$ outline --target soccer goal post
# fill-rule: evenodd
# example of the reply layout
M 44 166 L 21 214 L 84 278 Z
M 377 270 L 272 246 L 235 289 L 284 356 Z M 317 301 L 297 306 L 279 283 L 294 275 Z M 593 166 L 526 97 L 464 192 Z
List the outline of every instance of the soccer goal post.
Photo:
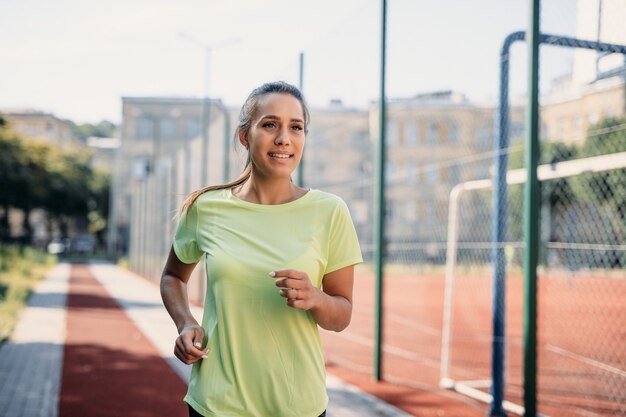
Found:
M 460 207 L 461 197 L 468 192 L 481 190 L 488 191 L 492 189 L 493 181 L 488 179 L 458 183 L 450 192 L 449 203 L 444 300 L 440 378 L 440 387 L 453 390 L 483 402 L 490 403 L 492 398 L 488 391 L 493 377 L 486 368 L 484 378 L 465 380 L 460 378 L 456 375 L 463 375 L 462 369 L 455 373 L 451 368 L 455 349 L 453 349 L 454 323 L 454 296 L 455 278 L 457 274 L 457 262 L 459 251 Z M 626 152 L 610 154 L 550 164 L 542 165 L 537 168 L 538 180 L 542 182 L 564 178 L 609 171 L 626 168 Z M 508 171 L 506 178 L 509 185 L 525 183 L 526 178 L 526 169 L 517 169 Z M 503 401 L 503 408 L 512 413 L 524 415 L 524 406 L 507 401 Z M 504 312 L 492 311 L 493 315 L 500 314 L 504 315 Z M 489 299 L 484 301 L 489 304 Z M 483 333 L 489 334 L 489 331 Z

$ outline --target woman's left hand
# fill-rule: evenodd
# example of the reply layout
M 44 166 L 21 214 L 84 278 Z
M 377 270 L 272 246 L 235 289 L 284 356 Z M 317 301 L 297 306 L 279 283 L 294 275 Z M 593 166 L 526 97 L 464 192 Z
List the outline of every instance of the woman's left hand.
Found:
M 280 292 L 280 296 L 287 299 L 287 305 L 293 308 L 305 310 L 309 310 L 319 305 L 323 292 L 312 284 L 308 276 L 305 272 L 289 269 L 284 270 L 278 270 L 270 272 L 269 275 L 276 279 L 275 285 L 281 288 Z

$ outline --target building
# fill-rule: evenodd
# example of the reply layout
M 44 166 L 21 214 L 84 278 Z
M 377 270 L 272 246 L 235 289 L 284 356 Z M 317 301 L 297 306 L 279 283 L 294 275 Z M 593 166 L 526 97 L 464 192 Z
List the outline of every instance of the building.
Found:
M 551 91 L 542 98 L 541 122 L 542 126 L 542 137 L 549 140 L 573 144 L 583 143 L 588 128 L 604 118 L 626 116 L 626 57 L 621 54 L 611 54 L 579 48 L 575 50 L 571 73 L 564 76 L 553 84 Z M 591 40 L 621 45 L 626 45 L 626 27 L 623 23 L 623 17 L 626 10 L 626 6 L 622 0 L 587 0 L 578 2 L 577 7 L 576 36 L 578 39 Z
M 624 25 L 624 15 L 626 11 L 626 6 L 622 0 L 578 0 L 577 5 L 576 30 L 576 37 L 580 39 L 591 40 L 622 45 L 626 44 L 626 25 Z M 623 56 L 619 54 L 607 54 L 590 50 L 577 49 L 575 52 L 571 78 L 574 85 L 584 85 L 589 84 L 597 80 L 601 74 L 606 73 L 624 66 L 625 61 Z
M 72 131 L 72 126 L 70 122 L 58 118 L 52 114 L 34 110 L 26 110 L 8 109 L 3 112 L 15 132 L 27 138 L 44 142 L 49 144 L 58 146 L 63 149 L 81 145 L 80 141 L 75 137 Z
M 604 118 L 625 116 L 626 100 L 626 92 L 623 78 L 615 76 L 583 85 L 569 84 L 570 88 L 561 90 L 557 87 L 552 93 L 542 97 L 541 120 L 542 138 L 552 141 L 578 145 L 584 142 L 588 129 Z
M 370 242 L 372 233 L 371 212 L 372 181 L 374 169 L 369 127 L 369 116 L 367 110 L 344 106 L 340 100 L 332 100 L 327 106 L 310 108 L 311 120 L 303 157 L 304 186 L 331 192 L 341 196 L 347 203 L 361 242 Z
M 389 100 L 387 134 L 387 234 L 394 256 L 403 256 L 411 251 L 426 259 L 439 259 L 445 244 L 448 201 L 451 188 L 460 182 L 489 178 L 493 159 L 495 106 L 473 104 L 460 93 L 444 91 Z M 202 187 L 200 169 L 202 156 L 201 101 L 194 99 L 153 98 L 123 98 L 122 145 L 116 158 L 110 227 L 112 251 L 119 254 L 128 252 L 132 268 L 148 275 L 156 274 L 166 256 L 175 223 L 172 219 L 188 192 Z M 368 109 L 350 108 L 335 100 L 326 106 L 313 108 L 303 159 L 303 186 L 329 191 L 342 197 L 350 209 L 366 258 L 372 254 L 375 180 L 375 147 L 378 134 L 378 110 L 375 105 Z M 224 183 L 239 176 L 246 155 L 239 145 L 231 146 L 239 109 L 227 108 L 216 100 L 211 102 L 208 151 L 207 184 Z M 511 113 L 513 142 L 520 139 L 523 129 L 523 108 L 513 106 Z
M 494 104 L 484 105 L 473 103 L 460 93 L 451 91 L 439 91 L 406 98 L 392 98 L 387 103 L 386 222 L 386 232 L 389 243 L 387 248 L 390 260 L 405 264 L 412 264 L 424 261 L 443 262 L 447 235 L 448 205 L 451 188 L 465 181 L 490 178 L 492 174 L 496 111 Z M 523 133 L 523 107 L 512 106 L 510 112 L 511 119 L 510 128 L 511 146 L 520 143 Z M 371 132 L 378 132 L 378 107 L 374 106 L 370 111 Z M 488 200 L 475 203 L 482 206 L 488 204 Z M 377 140 L 378 134 L 371 133 L 372 140 Z
M 113 173 L 111 206 L 109 224 L 109 253 L 113 256 L 121 256 L 131 249 L 130 262 L 142 262 L 134 266 L 138 271 L 148 273 L 148 258 L 138 255 L 149 251 L 156 265 L 160 265 L 169 248 L 168 236 L 172 235 L 173 217 L 187 194 L 202 185 L 203 178 L 209 183 L 220 182 L 224 174 L 224 151 L 229 119 L 228 112 L 219 100 L 207 100 L 203 106 L 203 99 L 160 97 L 122 97 L 122 109 L 121 144 L 116 155 Z M 205 175 L 201 175 L 203 136 L 208 139 L 208 154 Z M 203 135 L 203 124 L 207 126 L 207 136 Z M 130 226 L 132 217 L 136 219 L 132 230 Z

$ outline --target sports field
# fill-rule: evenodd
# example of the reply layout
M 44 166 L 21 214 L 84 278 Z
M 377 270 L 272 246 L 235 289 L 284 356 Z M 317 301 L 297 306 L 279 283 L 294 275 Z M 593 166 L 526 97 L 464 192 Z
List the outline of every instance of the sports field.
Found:
M 554 273 L 539 276 L 538 294 L 538 410 L 546 416 L 609 416 L 624 415 L 626 406 L 626 279 L 623 272 L 598 272 Z M 433 388 L 439 386 L 440 378 L 444 290 L 444 276 L 439 274 L 392 273 L 385 276 L 384 297 L 383 376 L 388 381 L 415 388 Z M 455 277 L 449 376 L 456 381 L 464 381 L 488 393 L 491 371 L 491 274 L 487 272 Z M 356 278 L 353 322 L 343 333 L 323 333 L 328 362 L 356 373 L 371 374 L 373 358 L 374 300 L 374 276 L 367 272 L 360 272 Z M 509 276 L 506 283 L 506 400 L 521 406 L 523 391 L 523 299 L 522 276 Z

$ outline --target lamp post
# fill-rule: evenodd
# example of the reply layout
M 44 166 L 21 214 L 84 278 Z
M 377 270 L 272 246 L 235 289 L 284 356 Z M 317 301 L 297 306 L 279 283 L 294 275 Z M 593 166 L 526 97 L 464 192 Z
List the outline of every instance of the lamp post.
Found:
M 208 180 L 208 174 L 207 170 L 208 164 L 209 127 L 210 121 L 210 101 L 209 97 L 210 77 L 210 72 L 211 52 L 216 49 L 239 42 L 239 39 L 229 39 L 212 44 L 204 42 L 196 37 L 183 32 L 179 32 L 179 36 L 189 41 L 195 45 L 203 49 L 205 57 L 204 82 L 201 119 L 202 133 L 201 160 L 200 172 L 201 187 L 207 186 Z M 187 193 L 192 190 L 186 190 Z

